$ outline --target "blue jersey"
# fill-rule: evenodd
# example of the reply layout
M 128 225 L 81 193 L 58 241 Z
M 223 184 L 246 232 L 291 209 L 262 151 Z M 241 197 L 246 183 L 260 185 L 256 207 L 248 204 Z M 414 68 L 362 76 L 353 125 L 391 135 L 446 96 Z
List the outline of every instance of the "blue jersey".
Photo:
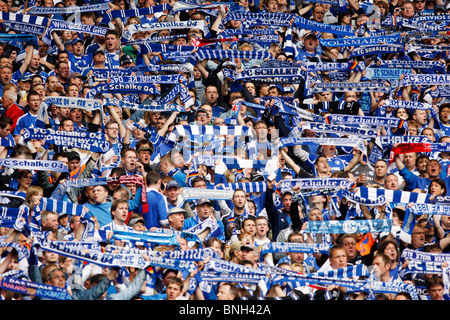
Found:
M 34 128 L 36 123 L 37 115 L 32 115 L 31 113 L 27 113 L 18 118 L 14 131 L 13 135 L 19 135 L 21 134 L 21 130 L 25 128 Z
M 166 198 L 160 193 L 156 190 L 148 187 L 147 192 L 147 197 L 148 209 L 142 212 L 145 223 L 146 228 L 149 229 L 153 227 L 160 227 L 168 222 L 167 219 L 168 206 Z

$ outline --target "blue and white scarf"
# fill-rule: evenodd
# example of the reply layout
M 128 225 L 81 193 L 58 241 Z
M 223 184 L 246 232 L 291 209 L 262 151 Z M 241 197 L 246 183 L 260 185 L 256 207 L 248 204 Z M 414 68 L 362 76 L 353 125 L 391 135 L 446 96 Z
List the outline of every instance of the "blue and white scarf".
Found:
M 391 88 L 383 82 L 326 82 L 322 83 L 315 83 L 311 90 L 313 93 L 322 92 L 326 92 L 330 91 L 335 92 L 360 91 L 369 92 L 379 92 L 390 93 Z
M 276 30 L 272 28 L 268 27 L 270 28 L 258 29 L 225 29 L 216 36 L 220 39 L 227 38 L 231 36 L 248 35 L 254 35 L 252 36 L 261 35 L 277 35 Z
M 405 277 L 403 276 L 410 273 L 421 274 L 442 274 L 443 270 L 441 265 L 445 262 L 450 263 L 450 254 L 446 253 L 434 253 L 414 250 L 408 249 L 404 249 L 402 252 L 399 263 L 399 273 L 400 277 Z M 405 262 L 407 262 L 406 267 L 404 267 Z
M 450 83 L 450 75 L 446 74 L 408 74 L 404 76 L 404 78 L 400 81 L 399 85 L 401 86 L 418 85 L 416 84 L 425 85 L 449 85 Z
M 328 133 L 332 133 L 342 135 L 355 135 L 363 138 L 376 137 L 377 133 L 377 129 L 371 128 L 353 127 L 334 124 L 319 123 L 313 122 L 308 122 L 302 126 L 301 130 L 310 130 L 316 132 Z
M 305 80 L 304 71 L 299 68 L 255 68 L 245 69 L 239 74 L 235 80 L 238 81 L 252 79 L 256 81 L 260 81 L 282 83 L 298 83 Z
M 425 203 L 429 203 L 430 194 L 412 192 L 406 191 L 395 190 L 391 190 L 380 188 L 376 188 L 360 187 L 356 190 L 355 194 L 361 198 L 367 199 L 372 201 L 376 201 L 380 196 L 384 196 L 387 202 L 391 202 L 398 203 L 408 204 L 412 202 L 421 204 Z
M 184 111 L 185 107 L 181 105 L 172 104 L 160 105 L 140 104 L 131 103 L 116 99 L 106 98 L 105 100 L 104 98 L 105 104 L 118 106 L 121 108 L 126 109 L 146 111 L 159 112 L 169 112 L 175 110 L 180 111 L 180 112 Z
M 109 151 L 113 146 L 105 140 L 105 136 L 103 132 L 89 132 L 67 131 L 58 131 L 51 129 L 32 128 L 30 129 L 24 129 L 23 137 L 25 141 L 31 139 L 45 139 L 48 146 L 52 144 L 60 146 L 64 146 L 103 153 Z
M 233 196 L 234 190 L 219 190 L 211 189 L 189 188 L 184 188 L 180 195 L 180 204 L 176 205 L 181 208 L 185 202 L 189 200 L 196 200 L 202 198 L 207 198 L 210 200 L 231 200 Z
M 289 13 L 282 13 L 278 12 L 274 13 L 261 12 L 257 13 L 245 12 L 247 13 L 229 12 L 225 17 L 222 22 L 222 24 L 226 24 L 229 21 L 243 21 L 244 26 L 242 27 L 245 28 L 253 27 L 256 25 L 278 26 L 282 27 L 285 26 L 289 26 L 289 21 L 296 16 L 295 14 Z
M 222 135 L 245 136 L 253 136 L 253 133 L 250 127 L 244 126 L 222 126 L 200 125 L 176 125 L 169 137 L 170 140 L 176 141 L 179 136 L 193 136 L 197 137 L 214 136 Z
M 37 48 L 39 46 L 38 41 L 38 39 L 36 35 L 22 34 L 0 34 L 0 42 L 6 42 L 11 45 L 15 45 L 17 43 L 24 43 L 32 45 Z
M 174 14 L 181 11 L 194 10 L 218 9 L 220 7 L 224 7 L 224 12 L 228 11 L 231 6 L 231 4 L 220 2 L 203 3 L 201 4 L 195 1 L 185 1 L 179 0 L 177 1 L 176 1 L 173 7 L 169 12 L 169 15 L 176 15 Z
M 205 37 L 209 37 L 209 31 L 204 20 L 188 20 L 190 21 L 171 22 L 153 23 L 135 24 L 131 25 L 123 32 L 122 37 L 129 42 L 133 35 L 138 32 L 142 32 L 162 30 L 187 29 L 199 29 L 203 31 Z
M 386 232 L 390 232 L 392 227 L 392 220 L 388 219 L 376 219 L 372 220 L 345 220 L 313 221 L 309 221 L 305 232 L 312 233 L 328 233 L 332 234 L 351 233 Z
M 382 43 L 390 44 L 397 43 L 400 38 L 400 33 L 395 33 L 395 34 L 377 37 L 351 37 L 347 38 L 327 39 L 320 39 L 321 46 L 332 47 L 361 46 L 365 46 L 378 45 Z
M 291 190 L 295 186 L 300 186 L 301 190 L 310 189 L 320 189 L 341 187 L 348 188 L 352 188 L 354 183 L 342 178 L 298 178 L 296 179 L 285 179 L 281 180 L 281 185 L 280 183 L 279 189 L 283 192 L 287 190 Z
M 240 183 L 221 183 L 220 185 L 216 185 L 214 188 L 218 190 L 231 190 L 242 189 L 247 193 L 258 193 L 265 192 L 267 188 L 267 186 L 266 182 L 244 182 Z
M 44 102 L 49 106 L 52 104 L 59 107 L 77 108 L 87 110 L 85 111 L 102 110 L 102 105 L 99 100 L 91 99 L 76 97 L 66 97 L 46 96 L 46 97 Z
M 394 108 L 416 109 L 421 110 L 431 110 L 433 109 L 433 105 L 428 103 L 412 101 L 396 100 L 390 99 L 386 99 L 385 102 L 384 106 Z
M 136 83 L 131 82 L 127 83 L 102 83 L 90 89 L 86 96 L 87 98 L 91 98 L 95 97 L 99 93 L 113 93 L 134 94 L 139 94 L 144 93 L 154 95 L 160 94 L 159 90 L 155 87 L 153 83 Z
M 96 178 L 78 179 L 71 180 L 67 180 L 62 183 L 61 182 L 53 192 L 51 196 L 51 198 L 58 200 L 62 200 L 65 194 L 66 190 L 70 187 L 75 187 L 80 188 L 88 186 L 102 185 L 106 185 L 108 181 L 106 177 L 100 177 Z
M 171 9 L 171 5 L 167 4 L 156 5 L 148 7 L 136 9 L 118 10 L 112 10 L 114 11 L 104 13 L 101 20 L 99 24 L 110 24 L 111 21 L 119 17 L 123 22 L 125 18 L 134 17 L 139 17 L 156 13 L 159 13 Z M 105 11 L 109 11 L 109 8 L 105 10 Z
M 352 28 L 348 25 L 330 25 L 316 22 L 312 20 L 307 19 L 300 16 L 295 16 L 294 26 L 299 29 L 304 29 L 322 32 L 325 32 L 337 35 L 347 36 L 352 37 L 356 35 Z M 289 20 L 287 20 L 283 26 L 289 26 Z
M 337 124 L 337 123 L 342 124 L 361 125 L 377 127 L 379 126 L 390 127 L 398 128 L 401 120 L 400 118 L 386 117 L 370 117 L 362 116 L 340 115 L 331 114 L 326 117 L 329 122 Z
M 215 50 L 207 48 L 198 48 L 198 51 L 192 54 L 192 57 L 197 60 L 214 59 L 218 59 L 222 60 L 223 59 L 229 58 L 252 59 L 262 60 L 267 59 L 274 59 L 272 55 L 266 51 L 248 51 L 226 50 Z
M 396 44 L 390 43 L 392 44 L 388 44 L 384 45 L 382 44 L 359 47 L 353 50 L 350 55 L 351 59 L 353 57 L 365 56 L 370 55 L 375 55 L 391 53 L 400 53 L 404 52 L 404 45 L 402 44 Z
M 61 7 L 32 7 L 27 10 L 27 14 L 40 15 L 44 15 L 65 14 L 69 14 L 85 12 L 108 11 L 110 8 L 109 3 L 105 2 L 106 3 L 100 3 L 96 4 L 79 6 Z
M 20 232 L 24 232 L 26 235 L 29 231 L 29 228 L 27 228 L 27 223 L 30 215 L 30 211 L 28 207 L 22 204 L 19 208 L 9 207 L 0 207 L 0 226 L 8 228 L 14 229 Z
M 264 255 L 268 253 L 281 252 L 287 253 L 288 252 L 292 252 L 315 253 L 321 253 L 328 254 L 329 250 L 331 246 L 327 244 L 305 243 L 278 242 L 270 242 L 272 243 L 265 244 L 262 249 L 260 255 L 260 260 L 262 261 Z
M 36 238 L 35 243 L 39 245 L 42 250 L 54 252 L 64 256 L 70 257 L 74 259 L 81 260 L 104 267 L 117 267 L 121 268 L 128 267 L 133 267 L 146 270 L 149 265 L 192 272 L 196 269 L 196 265 L 191 261 L 176 260 L 172 259 L 149 257 L 149 261 L 144 259 L 141 254 L 122 254 L 108 253 L 95 250 L 84 249 L 80 249 L 71 245 L 70 241 L 64 241 L 60 242 L 56 241 L 49 241 L 43 238 Z
M 305 145 L 309 144 L 322 145 L 334 145 L 343 146 L 354 147 L 361 151 L 363 154 L 367 155 L 367 147 L 364 143 L 364 140 L 360 138 L 314 138 L 292 137 L 288 137 L 286 138 L 280 138 L 279 145 L 282 147 L 288 147 L 298 145 Z
M 23 294 L 23 295 L 36 296 L 47 299 L 56 300 L 73 300 L 67 289 L 45 284 L 37 283 L 27 280 L 10 277 L 6 275 L 0 279 L 0 286 L 2 289 L 11 291 Z
M 166 245 L 179 245 L 177 238 L 177 235 L 173 232 L 165 232 L 143 231 L 128 231 L 114 230 L 113 239 L 133 242 L 140 241 L 138 242 L 156 243 Z
M 446 73 L 446 68 L 445 64 L 439 61 L 433 61 L 421 60 L 417 61 L 399 60 L 380 60 L 378 67 L 381 68 L 387 68 L 410 69 L 426 69 L 435 71 L 441 73 Z
M 69 172 L 67 166 L 60 161 L 46 160 L 40 160 L 18 159 L 11 159 L 0 159 L 0 166 L 4 166 L 9 168 L 20 169 L 24 169 L 40 171 L 66 172 Z

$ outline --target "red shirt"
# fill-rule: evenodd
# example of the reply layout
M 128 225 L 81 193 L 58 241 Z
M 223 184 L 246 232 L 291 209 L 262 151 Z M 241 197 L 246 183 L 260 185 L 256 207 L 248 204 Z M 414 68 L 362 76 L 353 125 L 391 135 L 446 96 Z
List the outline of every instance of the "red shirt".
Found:
M 14 132 L 14 129 L 18 120 L 24 113 L 22 109 L 16 104 L 14 104 L 5 112 L 5 116 L 7 116 L 13 120 L 13 123 L 11 127 L 11 132 Z

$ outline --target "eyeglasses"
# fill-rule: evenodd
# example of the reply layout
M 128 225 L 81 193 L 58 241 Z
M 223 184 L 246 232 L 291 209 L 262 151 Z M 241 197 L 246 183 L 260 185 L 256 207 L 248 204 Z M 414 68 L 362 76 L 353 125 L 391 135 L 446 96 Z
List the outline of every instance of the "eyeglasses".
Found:
M 425 3 L 425 0 L 415 0 L 412 2 L 417 3 Z
M 120 128 L 112 127 L 114 128 L 112 128 L 110 127 L 105 129 L 112 130 L 118 131 L 119 129 Z

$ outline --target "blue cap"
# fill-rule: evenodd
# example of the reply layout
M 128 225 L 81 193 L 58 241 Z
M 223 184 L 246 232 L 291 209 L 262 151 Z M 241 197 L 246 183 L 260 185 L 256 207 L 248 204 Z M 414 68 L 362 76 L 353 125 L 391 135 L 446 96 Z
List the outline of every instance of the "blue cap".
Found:
M 83 40 L 80 38 L 76 38 L 72 40 L 72 45 L 73 45 L 78 42 L 82 42 L 84 44 Z

